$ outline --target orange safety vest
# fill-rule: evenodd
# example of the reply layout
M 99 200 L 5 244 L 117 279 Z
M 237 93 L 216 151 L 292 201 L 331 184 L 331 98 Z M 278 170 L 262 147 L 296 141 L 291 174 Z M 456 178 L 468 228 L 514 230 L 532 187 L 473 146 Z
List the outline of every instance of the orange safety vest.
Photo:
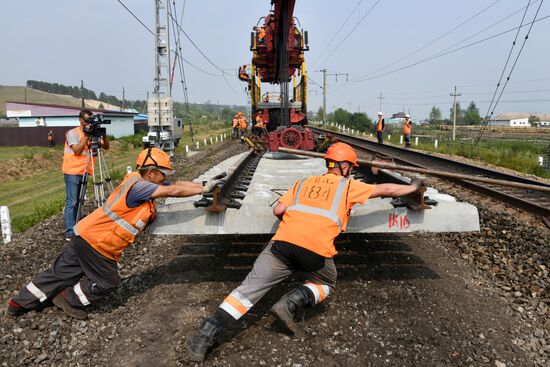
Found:
M 89 150 L 88 144 L 84 148 L 84 149 L 80 155 L 76 155 L 72 149 L 68 146 L 67 136 L 70 134 L 77 135 L 79 138 L 79 142 L 86 138 L 81 127 L 77 127 L 66 132 L 66 136 L 64 150 L 64 154 L 62 166 L 62 171 L 64 174 L 79 175 L 83 175 L 84 173 L 87 157 Z M 91 162 L 88 167 L 88 174 L 92 174 L 92 167 Z M 95 166 L 96 157 L 93 157 Z
M 403 126 L 403 134 L 411 134 L 412 130 L 410 121 L 408 125 L 406 122 L 405 122 Z
M 239 120 L 236 118 L 235 117 L 232 121 L 232 127 L 235 128 L 239 127 Z
M 285 241 L 312 251 L 326 258 L 330 258 L 337 254 L 334 244 L 334 240 L 340 233 L 346 229 L 349 213 L 347 209 L 347 194 L 351 181 L 341 176 L 328 174 L 323 176 L 313 176 L 299 181 L 293 198 L 293 202 L 286 210 L 275 234 L 273 240 Z
M 89 243 L 93 248 L 104 256 L 114 261 L 118 261 L 123 250 L 133 242 L 138 234 L 143 231 L 149 222 L 153 220 L 156 212 L 156 204 L 152 201 L 147 201 L 134 208 L 129 208 L 126 203 L 126 199 L 129 191 L 133 185 L 143 179 L 138 172 L 134 172 L 127 175 L 122 182 L 107 199 L 106 203 L 86 217 L 81 220 L 75 225 L 74 230 L 75 234 L 79 236 Z
M 378 132 L 382 132 L 383 130 L 383 118 L 379 118 L 378 120 L 377 129 Z
M 241 130 L 246 130 L 247 128 L 247 123 L 245 118 L 243 117 L 242 116 L 239 120 L 239 126 Z
M 264 27 L 260 27 L 258 37 L 259 40 L 261 40 L 266 36 L 266 32 Z

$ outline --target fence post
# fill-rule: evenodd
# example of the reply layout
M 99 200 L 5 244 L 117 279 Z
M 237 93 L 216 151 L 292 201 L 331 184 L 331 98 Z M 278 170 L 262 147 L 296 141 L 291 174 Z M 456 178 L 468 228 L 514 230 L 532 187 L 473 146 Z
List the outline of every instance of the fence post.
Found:
M 404 144 L 403 143 L 403 135 L 400 135 L 400 145 Z
M 185 147 L 185 152 L 188 153 L 189 153 L 189 147 L 187 144 Z
M 205 138 L 203 141 L 204 143 L 205 148 L 207 145 L 207 141 Z
M 437 150 L 438 145 L 438 141 L 436 138 L 434 142 L 434 146 Z
M 1 206 L 0 209 L 0 217 L 2 233 L 2 236 L 4 244 L 7 244 L 11 242 L 11 238 L 12 234 L 9 210 L 7 206 Z
M 196 143 L 196 149 L 199 150 L 200 148 L 198 140 Z
M 419 140 L 418 136 L 416 137 L 415 138 L 415 146 L 418 146 L 418 140 Z

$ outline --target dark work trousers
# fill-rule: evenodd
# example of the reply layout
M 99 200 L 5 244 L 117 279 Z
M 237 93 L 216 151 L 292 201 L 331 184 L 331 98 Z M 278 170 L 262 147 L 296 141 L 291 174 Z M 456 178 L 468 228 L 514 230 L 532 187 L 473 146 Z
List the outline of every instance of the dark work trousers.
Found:
M 383 142 L 383 132 L 381 131 L 377 131 L 377 137 L 378 143 L 382 144 Z
M 69 304 L 78 307 L 86 306 L 104 297 L 116 289 L 120 281 L 116 262 L 107 258 L 98 252 L 79 236 L 75 236 L 65 249 L 48 269 L 35 275 L 32 281 L 12 299 L 25 309 L 34 309 L 47 300 L 52 298 L 64 290 L 64 295 Z

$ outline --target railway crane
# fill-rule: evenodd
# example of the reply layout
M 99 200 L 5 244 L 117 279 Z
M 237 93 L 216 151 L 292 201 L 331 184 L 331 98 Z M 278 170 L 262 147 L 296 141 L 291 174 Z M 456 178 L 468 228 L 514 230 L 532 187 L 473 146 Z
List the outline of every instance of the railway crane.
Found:
M 269 151 L 277 151 L 279 147 L 309 150 L 315 149 L 313 133 L 307 128 L 307 75 L 304 52 L 309 50 L 308 41 L 308 32 L 300 28 L 299 20 L 294 16 L 295 0 L 272 0 L 272 8 L 267 16 L 261 17 L 251 33 L 250 42 L 250 49 L 252 53 L 252 60 L 249 67 L 245 64 L 239 70 L 239 79 L 248 84 L 248 90 L 250 94 L 252 116 L 260 115 L 268 132 L 266 138 Z M 277 84 L 281 88 L 279 93 L 262 92 L 262 83 Z

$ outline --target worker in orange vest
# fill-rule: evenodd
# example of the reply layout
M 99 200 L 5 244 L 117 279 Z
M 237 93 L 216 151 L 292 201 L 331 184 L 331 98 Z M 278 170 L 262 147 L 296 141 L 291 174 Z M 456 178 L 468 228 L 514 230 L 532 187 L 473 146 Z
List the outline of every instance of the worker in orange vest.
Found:
M 52 299 L 53 304 L 73 318 L 84 319 L 88 316 L 83 308 L 107 295 L 116 289 L 120 281 L 118 273 L 118 261 L 124 249 L 129 246 L 154 218 L 156 210 L 155 198 L 166 197 L 187 197 L 211 191 L 220 183 L 219 176 L 207 182 L 204 186 L 200 183 L 184 181 L 169 183 L 165 182 L 166 177 L 174 172 L 171 167 L 169 155 L 157 148 L 147 148 L 139 154 L 136 161 L 138 172 L 129 173 L 109 197 L 105 204 L 77 223 L 75 227 L 75 235 L 63 252 L 59 255 L 50 268 L 36 275 L 17 295 L 10 299 L 5 315 L 14 319 L 30 310 L 41 308 L 48 299 Z
M 411 115 L 407 114 L 405 116 L 405 120 L 403 126 L 403 133 L 405 141 L 405 145 L 407 148 L 411 147 L 412 124 L 410 120 L 410 116 Z
M 250 80 L 250 76 L 249 75 L 246 71 L 247 65 L 245 64 L 240 67 L 239 68 L 239 79 L 243 81 L 248 81 Z
M 256 116 L 255 121 L 256 119 L 256 122 L 252 131 L 253 134 L 259 137 L 262 137 L 265 131 L 266 127 L 266 125 L 262 118 L 262 113 L 260 110 Z
M 239 120 L 237 114 L 233 116 L 232 123 L 232 137 L 233 139 L 237 139 L 239 135 Z
M 409 185 L 385 184 L 371 185 L 350 178 L 351 169 L 358 165 L 356 153 L 348 144 L 336 143 L 331 145 L 324 156 L 328 172 L 321 176 L 312 176 L 297 181 L 279 200 L 272 213 L 281 220 L 275 234 L 256 260 L 251 271 L 243 282 L 227 296 L 212 315 L 204 320 L 196 335 L 187 339 L 185 344 L 190 360 L 199 362 L 204 360 L 206 354 L 222 332 L 231 324 L 242 317 L 275 285 L 281 282 L 295 271 L 305 272 L 306 283 L 286 294 L 271 308 L 271 312 L 283 321 L 292 332 L 300 336 L 304 333 L 293 319 L 299 310 L 305 307 L 311 307 L 321 302 L 334 292 L 337 274 L 333 258 L 337 253 L 333 240 L 346 228 L 351 208 L 356 204 L 364 204 L 369 198 L 403 196 L 418 190 L 423 183 L 419 180 L 415 180 Z
M 377 137 L 378 143 L 383 144 L 383 133 L 385 125 L 385 123 L 382 112 L 378 112 L 378 117 L 376 125 Z
M 239 127 L 240 133 L 241 138 L 242 138 L 246 135 L 248 124 L 245 117 L 243 116 L 242 112 L 238 112 Z
M 265 27 L 260 26 L 256 26 L 255 29 L 257 33 L 258 44 L 261 45 L 265 45 L 265 40 L 266 34 Z
M 77 220 L 77 210 L 83 176 L 86 171 L 92 175 L 92 159 L 95 166 L 95 157 L 93 157 L 89 148 L 90 141 L 89 130 L 92 113 L 89 109 L 82 109 L 79 114 L 79 126 L 70 130 L 66 134 L 62 170 L 64 177 L 66 192 L 66 200 L 64 214 L 64 219 L 66 230 L 66 240 L 70 241 L 74 234 L 73 228 Z M 106 136 L 100 138 L 101 149 L 109 149 L 109 142 Z

